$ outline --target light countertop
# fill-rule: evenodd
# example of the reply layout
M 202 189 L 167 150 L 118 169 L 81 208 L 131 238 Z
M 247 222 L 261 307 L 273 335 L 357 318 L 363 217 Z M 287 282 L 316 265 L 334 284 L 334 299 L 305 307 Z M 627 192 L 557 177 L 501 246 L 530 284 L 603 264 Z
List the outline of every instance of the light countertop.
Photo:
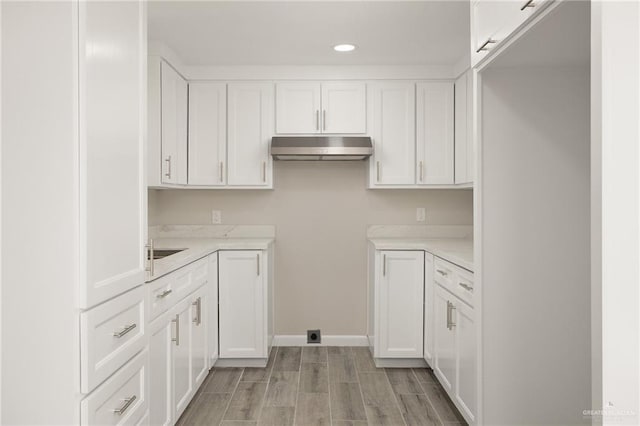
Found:
M 184 266 L 219 250 L 265 250 L 274 242 L 274 238 L 156 238 L 154 241 L 154 249 L 186 249 L 180 252 L 155 261 L 154 266 L 154 274 L 152 278 L 148 276 L 146 282 L 155 280 Z
M 436 239 L 424 238 L 368 238 L 377 250 L 424 250 L 434 255 L 470 271 L 474 271 L 473 256 L 473 240 L 465 238 L 440 238 Z

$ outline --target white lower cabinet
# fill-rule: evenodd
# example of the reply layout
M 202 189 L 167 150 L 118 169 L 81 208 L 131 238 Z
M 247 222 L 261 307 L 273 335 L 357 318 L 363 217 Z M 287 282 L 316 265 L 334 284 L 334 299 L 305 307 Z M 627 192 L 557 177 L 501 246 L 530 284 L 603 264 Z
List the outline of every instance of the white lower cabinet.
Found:
M 424 265 L 424 272 L 425 276 L 424 285 L 424 335 L 423 339 L 424 347 L 424 358 L 427 363 L 433 367 L 434 347 L 434 322 L 435 316 L 432 308 L 435 295 L 434 274 L 434 257 L 431 253 L 425 252 Z
M 209 258 L 204 258 L 205 262 L 197 261 L 180 269 L 162 278 L 171 281 L 175 276 L 187 281 L 194 290 L 168 308 L 166 312 L 154 319 L 149 326 L 150 342 L 150 411 L 149 422 L 153 425 L 173 425 L 184 411 L 207 375 L 210 367 L 209 356 L 208 316 L 210 291 L 208 284 L 209 270 Z M 148 289 L 151 297 L 155 296 L 152 282 Z
M 455 383 L 456 365 L 456 341 L 455 330 L 451 326 L 452 301 L 455 297 L 438 285 L 436 284 L 434 304 L 433 308 L 435 317 L 434 338 L 434 370 L 442 385 L 447 391 L 451 391 Z
M 267 323 L 267 265 L 263 250 L 226 250 L 219 253 L 219 342 L 220 358 L 267 358 L 268 354 Z
M 457 301 L 456 304 L 455 327 L 457 328 L 456 337 L 456 365 L 457 373 L 455 391 L 455 398 L 456 402 L 466 416 L 471 419 L 475 418 L 476 408 L 476 338 L 474 316 L 474 310 L 463 302 Z
M 459 297 L 445 288 L 446 284 L 436 283 L 434 305 L 435 324 L 434 343 L 434 369 L 436 376 L 462 414 L 469 423 L 474 423 L 475 419 L 477 402 L 476 393 L 476 333 L 473 308 Z M 454 271 L 449 277 L 451 282 L 455 283 L 459 281 L 458 275 Z
M 379 251 L 377 255 L 376 308 L 377 313 L 376 317 L 377 325 L 375 334 L 374 353 L 374 358 L 423 358 L 423 325 L 424 255 L 424 251 Z

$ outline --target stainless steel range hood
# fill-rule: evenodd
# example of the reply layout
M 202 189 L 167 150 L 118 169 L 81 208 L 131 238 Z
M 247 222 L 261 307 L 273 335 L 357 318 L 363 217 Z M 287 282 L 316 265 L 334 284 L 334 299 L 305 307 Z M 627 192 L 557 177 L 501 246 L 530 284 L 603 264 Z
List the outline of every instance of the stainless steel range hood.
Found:
M 275 160 L 302 161 L 323 161 L 327 160 L 340 161 L 355 161 L 367 159 L 373 152 L 372 142 L 370 137 L 317 136 L 296 136 L 294 137 L 273 137 L 271 144 L 271 154 Z

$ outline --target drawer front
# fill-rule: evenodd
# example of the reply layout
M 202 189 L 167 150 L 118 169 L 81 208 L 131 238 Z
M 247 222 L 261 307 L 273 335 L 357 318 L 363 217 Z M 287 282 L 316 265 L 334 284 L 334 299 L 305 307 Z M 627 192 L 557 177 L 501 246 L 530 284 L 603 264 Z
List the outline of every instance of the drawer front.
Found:
M 120 370 L 81 402 L 81 425 L 133 425 L 138 424 L 146 414 L 148 406 L 147 391 L 148 352 L 145 350 L 128 363 Z
M 172 307 L 178 300 L 178 296 L 176 292 L 176 282 L 172 273 L 155 281 L 150 284 L 149 297 L 150 319 L 154 319 Z
M 81 314 L 80 318 L 81 326 L 81 390 L 84 394 L 89 392 L 106 379 L 136 354 L 144 348 L 145 342 L 144 286 L 141 286 L 114 299 Z
M 453 293 L 455 278 L 455 266 L 452 264 L 441 259 L 436 257 L 434 261 L 434 277 L 435 281 Z
M 473 273 L 454 264 L 440 258 L 436 258 L 434 262 L 435 268 L 435 281 L 439 284 L 471 306 L 473 306 L 474 282 L 473 277 Z

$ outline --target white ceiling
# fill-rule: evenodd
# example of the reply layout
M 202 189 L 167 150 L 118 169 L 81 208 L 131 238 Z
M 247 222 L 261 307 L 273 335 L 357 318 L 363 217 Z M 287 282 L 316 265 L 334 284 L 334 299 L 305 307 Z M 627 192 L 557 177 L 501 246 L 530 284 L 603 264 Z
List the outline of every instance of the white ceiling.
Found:
M 149 2 L 149 40 L 162 42 L 175 51 L 186 65 L 453 65 L 469 53 L 469 0 L 449 0 L 445 1 L 184 1 L 165 1 Z M 353 52 L 341 54 L 333 51 L 332 46 L 341 43 L 352 43 L 359 47 Z

